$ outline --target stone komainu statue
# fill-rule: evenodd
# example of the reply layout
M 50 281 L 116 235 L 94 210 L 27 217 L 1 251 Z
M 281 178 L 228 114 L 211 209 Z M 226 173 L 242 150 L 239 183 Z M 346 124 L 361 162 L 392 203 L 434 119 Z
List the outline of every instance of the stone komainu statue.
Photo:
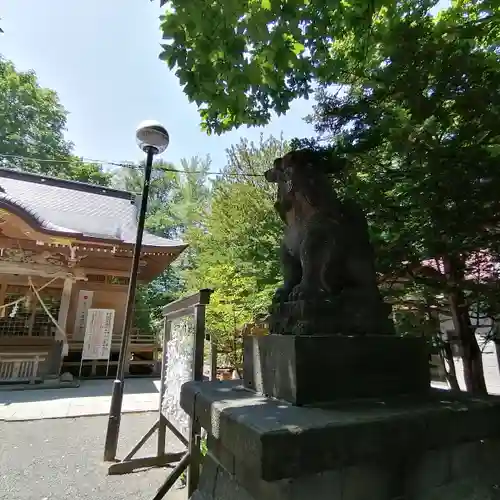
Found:
M 275 160 L 273 167 L 265 173 L 265 179 L 278 185 L 275 208 L 286 225 L 281 250 L 281 259 L 284 285 L 276 292 L 270 312 L 270 333 L 316 334 L 320 335 L 331 334 L 361 335 L 394 333 L 394 327 L 390 318 L 390 306 L 384 304 L 378 289 L 374 261 L 374 254 L 369 238 L 367 222 L 363 213 L 356 203 L 350 200 L 341 201 L 334 190 L 331 176 L 334 166 L 323 155 L 311 150 L 295 151 Z

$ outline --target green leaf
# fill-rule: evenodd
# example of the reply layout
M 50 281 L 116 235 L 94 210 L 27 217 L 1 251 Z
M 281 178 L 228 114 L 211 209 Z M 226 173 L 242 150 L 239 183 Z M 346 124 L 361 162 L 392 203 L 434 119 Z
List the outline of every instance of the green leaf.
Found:
M 293 43 L 293 51 L 295 55 L 299 55 L 300 54 L 305 50 L 305 46 L 302 44 L 298 42 L 294 42 L 296 43 Z

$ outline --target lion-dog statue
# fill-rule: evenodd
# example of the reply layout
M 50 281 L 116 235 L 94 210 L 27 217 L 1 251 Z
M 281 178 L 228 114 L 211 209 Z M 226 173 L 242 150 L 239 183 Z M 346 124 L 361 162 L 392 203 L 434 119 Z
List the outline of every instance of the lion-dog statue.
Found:
M 373 249 L 369 239 L 368 227 L 365 216 L 357 204 L 351 200 L 340 200 L 335 191 L 331 176 L 336 167 L 324 156 L 315 151 L 306 149 L 291 152 L 275 160 L 272 168 L 265 172 L 265 180 L 277 184 L 277 200 L 274 207 L 285 224 L 284 236 L 281 247 L 281 260 L 284 285 L 276 291 L 270 311 L 270 333 L 301 334 L 342 334 L 351 335 L 394 334 L 394 326 L 389 317 L 392 308 L 383 302 L 377 284 Z

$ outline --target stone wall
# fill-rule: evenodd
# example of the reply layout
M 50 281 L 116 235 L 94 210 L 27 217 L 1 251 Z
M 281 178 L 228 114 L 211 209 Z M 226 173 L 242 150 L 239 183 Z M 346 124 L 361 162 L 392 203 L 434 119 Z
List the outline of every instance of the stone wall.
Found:
M 297 407 L 286 402 L 263 397 L 244 389 L 238 381 L 229 382 L 190 382 L 183 385 L 180 404 L 207 432 L 208 454 L 204 461 L 200 486 L 192 499 L 197 500 L 500 500 L 500 398 L 488 397 L 478 398 L 446 391 L 430 390 L 426 396 L 403 396 L 395 398 L 339 402 L 322 407 Z
M 192 498 L 196 500 L 476 500 L 500 500 L 500 440 L 493 440 L 463 443 L 452 447 L 428 451 L 422 455 L 388 458 L 385 463 L 365 463 L 292 479 L 271 482 L 255 479 L 221 443 L 211 438 L 208 442 L 209 452 L 204 460 L 200 487 Z

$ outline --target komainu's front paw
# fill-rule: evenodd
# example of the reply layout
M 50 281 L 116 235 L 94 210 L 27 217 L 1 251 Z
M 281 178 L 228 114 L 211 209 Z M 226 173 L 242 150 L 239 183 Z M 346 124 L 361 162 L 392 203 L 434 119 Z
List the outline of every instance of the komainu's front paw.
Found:
M 304 285 L 305 284 L 300 284 L 295 286 L 289 296 L 289 300 L 292 301 L 305 300 L 310 298 L 314 296 L 314 290 L 309 287 Z
M 278 288 L 275 293 L 273 297 L 272 302 L 274 304 L 285 302 L 288 300 L 289 294 L 289 288 L 288 290 L 284 288 Z

